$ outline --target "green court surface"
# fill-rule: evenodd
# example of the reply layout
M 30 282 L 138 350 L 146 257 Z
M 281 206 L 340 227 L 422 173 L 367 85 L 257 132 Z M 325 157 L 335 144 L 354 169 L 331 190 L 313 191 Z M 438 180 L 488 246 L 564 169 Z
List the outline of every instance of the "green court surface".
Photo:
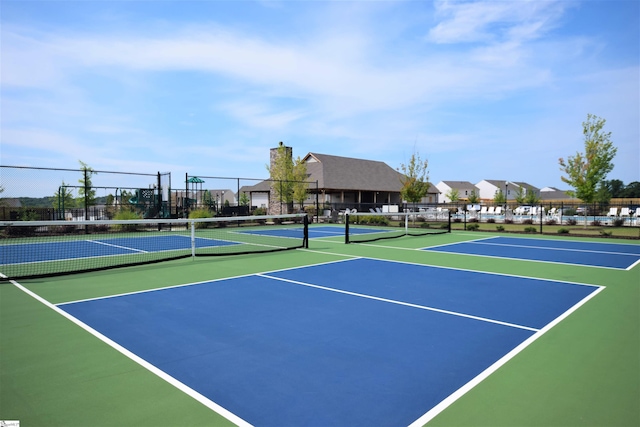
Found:
M 603 286 L 604 290 L 569 315 L 429 421 L 428 426 L 640 426 L 640 266 L 625 270 L 422 251 L 417 249 L 492 236 L 488 233 L 453 232 L 448 234 L 419 237 L 406 237 L 367 244 L 345 244 L 342 237 L 312 239 L 308 248 L 268 254 L 189 259 L 82 274 L 0 283 L 0 420 L 19 420 L 21 426 L 200 426 L 234 425 L 228 419 L 88 332 L 56 310 L 54 304 L 231 277 L 360 257 L 370 258 Z M 619 243 L 639 245 L 638 241 L 624 240 Z M 585 241 L 604 242 L 599 239 L 581 239 Z M 392 277 L 400 285 L 404 278 Z

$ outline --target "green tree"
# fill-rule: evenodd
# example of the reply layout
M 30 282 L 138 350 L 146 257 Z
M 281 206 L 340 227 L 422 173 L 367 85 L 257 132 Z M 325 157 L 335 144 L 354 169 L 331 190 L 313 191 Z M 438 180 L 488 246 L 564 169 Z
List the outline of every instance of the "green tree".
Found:
M 525 190 L 522 186 L 518 186 L 517 190 L 516 191 L 514 200 L 519 204 L 521 204 L 525 203 L 526 197 Z
M 611 180 L 606 180 L 602 182 L 603 186 L 606 187 L 607 191 L 609 192 L 611 197 L 614 198 L 624 197 L 623 195 L 625 190 L 625 186 L 623 181 L 616 179 Z
M 94 170 L 85 163 L 79 160 L 83 174 L 81 179 L 78 180 L 81 185 L 78 191 L 79 196 L 78 199 L 78 205 L 87 207 L 92 206 L 96 204 L 96 191 L 92 187 L 92 182 L 91 178 L 94 174 L 98 174 Z
M 526 192 L 524 202 L 527 204 L 532 206 L 536 205 L 540 203 L 540 199 L 536 193 L 532 190 L 530 190 Z
M 55 193 L 52 199 L 52 206 L 57 209 L 67 209 L 76 207 L 76 201 L 73 197 L 72 191 L 69 189 L 67 184 L 63 181 L 61 185 Z
M 421 201 L 427 194 L 429 186 L 428 160 L 422 160 L 419 153 L 414 150 L 408 163 L 400 165 L 399 171 L 401 171 L 403 175 L 401 179 L 402 186 L 401 191 L 401 197 L 405 200 L 414 204 L 414 211 L 415 209 L 415 204 Z
M 502 205 L 506 203 L 506 197 L 504 193 L 503 193 L 501 189 L 498 189 L 495 194 L 494 197 L 493 201 L 495 205 Z
M 629 183 L 624 189 L 621 195 L 621 197 L 630 198 L 640 198 L 640 182 L 636 181 Z
M 276 152 L 275 159 L 271 165 L 267 165 L 267 169 L 270 174 L 270 178 L 274 181 L 272 184 L 272 189 L 280 201 L 281 204 L 286 203 L 288 212 L 288 207 L 293 201 L 293 187 L 291 177 L 293 173 L 293 161 L 289 151 L 290 149 L 280 142 Z
M 208 189 L 205 189 L 202 196 L 202 202 L 205 207 L 210 210 L 212 210 L 215 204 L 211 193 Z
M 471 204 L 475 204 L 479 203 L 480 199 L 478 194 L 477 194 L 475 190 L 472 190 L 470 194 L 469 193 L 468 202 Z
M 590 203 L 595 200 L 596 192 L 596 186 L 605 179 L 607 175 L 614 167 L 612 161 L 618 151 L 611 140 L 611 132 L 604 132 L 603 130 L 606 120 L 588 113 L 587 120 L 582 123 L 585 149 L 584 153 L 578 152 L 573 156 L 568 157 L 566 161 L 562 158 L 559 159 L 560 168 L 567 176 L 561 176 L 561 180 L 575 189 L 566 192 L 571 196 L 576 197 L 586 203 Z
M 292 173 L 293 187 L 292 192 L 293 200 L 298 203 L 300 208 L 303 209 L 304 202 L 307 198 L 308 194 L 307 170 L 307 166 L 305 162 L 298 156 L 294 161 Z
M 242 192 L 239 197 L 239 204 L 242 206 L 248 206 L 250 202 L 250 199 L 246 192 Z
M 450 201 L 452 203 L 456 202 L 460 200 L 459 195 L 459 190 L 454 188 L 451 188 L 445 195 Z
M 608 205 L 612 197 L 611 185 L 609 185 L 610 181 L 603 180 L 599 184 L 596 189 L 595 197 L 594 199 L 595 201 L 605 205 Z

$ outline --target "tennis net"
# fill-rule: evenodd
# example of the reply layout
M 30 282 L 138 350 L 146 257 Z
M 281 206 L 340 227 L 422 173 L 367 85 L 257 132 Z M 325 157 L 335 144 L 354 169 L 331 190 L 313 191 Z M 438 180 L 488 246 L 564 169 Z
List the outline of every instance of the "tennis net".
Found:
M 368 213 L 361 212 L 345 214 L 345 243 L 359 243 L 408 236 L 418 236 L 447 233 L 451 232 L 451 216 L 448 210 L 434 210 L 433 212 L 429 211 L 415 213 L 407 212 L 400 213 L 396 212 Z
M 199 256 L 217 256 L 267 252 L 308 247 L 308 220 L 306 214 L 285 215 L 184 219 L 74 221 L 26 221 L 0 222 L 0 280 L 43 277 L 113 268 Z

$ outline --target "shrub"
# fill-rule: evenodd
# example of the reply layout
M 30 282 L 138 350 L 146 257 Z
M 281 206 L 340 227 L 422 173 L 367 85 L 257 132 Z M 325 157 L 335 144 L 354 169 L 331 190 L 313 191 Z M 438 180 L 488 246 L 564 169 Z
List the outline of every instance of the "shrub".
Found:
M 389 220 L 387 217 L 380 215 L 374 215 L 370 216 L 356 217 L 356 219 L 357 223 L 362 224 L 386 225 L 389 225 Z M 399 225 L 404 226 L 404 223 Z
M 577 221 L 574 219 L 568 219 L 567 222 L 567 224 L 573 226 L 577 225 Z
M 514 221 L 511 219 L 505 219 L 504 222 L 506 224 L 513 224 Z
M 616 227 L 619 227 L 623 225 L 624 223 L 624 219 L 618 218 L 613 221 L 613 225 Z
M 560 234 L 569 234 L 570 230 L 566 228 L 561 228 L 559 229 L 558 229 L 557 233 Z
M 601 221 L 597 220 L 595 220 L 590 223 L 591 226 L 602 226 Z
M 496 225 L 496 230 L 499 231 L 503 231 L 505 230 L 504 226 L 500 225 L 498 225 L 497 227 Z
M 531 219 L 526 219 L 521 222 L 524 224 L 530 225 L 533 224 L 533 220 Z
M 253 215 L 259 216 L 266 215 L 266 208 L 261 207 L 259 207 L 255 209 L 254 208 Z
M 548 219 L 550 220 L 546 220 L 545 223 L 547 225 L 554 225 L 558 222 L 554 219 Z
M 468 223 L 476 223 L 478 222 L 478 218 L 470 218 L 468 221 Z
M 22 208 L 18 216 L 20 221 L 36 221 L 40 219 L 38 216 L 37 212 L 31 209 L 23 208 Z
M 607 237 L 612 236 L 612 231 L 609 231 L 601 230 L 600 233 L 601 236 Z
M 487 218 L 487 223 L 495 223 L 495 219 L 493 218 L 489 218 L 488 220 Z
M 29 226 L 15 227 L 9 226 L 5 228 L 3 233 L 5 237 L 30 237 L 35 235 L 37 227 L 33 226 Z
M 189 219 L 193 219 L 210 218 L 212 217 L 212 214 L 208 209 L 204 208 L 198 208 L 200 209 L 196 209 L 189 212 Z M 196 222 L 195 227 L 199 229 L 203 228 L 207 228 L 209 225 L 209 223 L 203 222 Z
M 137 212 L 133 210 L 129 209 L 122 209 L 115 214 L 114 219 L 115 220 L 133 220 L 142 219 L 141 215 Z
M 137 212 L 133 210 L 129 209 L 122 209 L 114 215 L 114 220 L 135 220 L 142 219 L 141 215 Z M 134 231 L 138 228 L 136 224 L 118 224 L 113 227 L 119 231 Z
M 537 233 L 537 229 L 538 228 L 530 226 L 532 227 L 525 227 L 524 231 L 528 233 Z
M 50 231 L 55 234 L 72 234 L 77 233 L 79 229 L 74 225 L 68 224 L 64 225 L 61 225 L 53 227 L 50 227 Z
M 212 215 L 211 211 L 205 208 L 199 208 L 189 212 L 189 219 L 208 218 L 212 217 Z
M 476 222 L 471 223 L 467 224 L 467 230 L 471 231 L 475 231 L 479 229 L 480 225 Z

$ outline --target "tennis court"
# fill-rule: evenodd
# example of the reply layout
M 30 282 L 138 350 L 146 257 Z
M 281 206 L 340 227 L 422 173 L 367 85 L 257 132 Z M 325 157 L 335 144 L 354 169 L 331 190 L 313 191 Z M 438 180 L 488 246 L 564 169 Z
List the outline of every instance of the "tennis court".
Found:
M 425 248 L 427 250 L 480 256 L 510 258 L 555 263 L 582 265 L 596 267 L 618 269 L 631 269 L 640 262 L 640 246 L 631 244 L 572 241 L 568 240 L 547 240 L 507 237 L 492 237 L 489 238 L 456 243 L 437 247 Z
M 186 258 L 104 271 L 0 283 L 2 363 L 0 419 L 20 420 L 25 425 L 199 425 L 312 426 L 491 425 L 635 425 L 640 419 L 636 405 L 640 392 L 638 386 L 640 266 L 630 260 L 595 270 L 577 262 L 539 262 L 536 256 L 517 258 L 493 254 L 476 256 L 446 250 L 461 245 L 576 253 L 583 257 L 594 253 L 625 257 L 639 254 L 636 242 L 612 245 L 599 240 L 525 239 L 496 236 L 469 242 L 468 232 L 411 237 L 364 244 L 344 244 L 344 228 L 332 225 L 309 226 L 309 247 L 287 251 L 214 258 Z M 158 250 L 142 242 L 110 241 L 107 250 Z M 256 233 L 289 238 L 284 227 L 278 230 L 224 230 L 231 234 Z

